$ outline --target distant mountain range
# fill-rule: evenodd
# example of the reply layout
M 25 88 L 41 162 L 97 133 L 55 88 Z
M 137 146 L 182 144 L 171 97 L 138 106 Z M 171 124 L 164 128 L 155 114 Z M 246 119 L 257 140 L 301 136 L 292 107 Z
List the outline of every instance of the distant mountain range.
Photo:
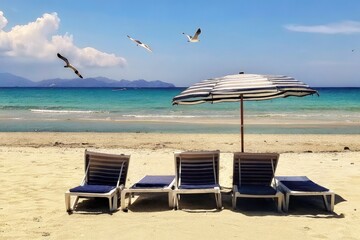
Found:
M 123 80 L 115 80 L 104 77 L 100 77 L 80 79 L 59 79 L 61 78 L 43 80 L 38 82 L 34 82 L 28 79 L 21 77 L 8 73 L 0 73 L 0 87 L 114 87 L 127 88 L 125 87 L 133 88 L 170 88 L 175 87 L 175 85 L 158 80 L 154 81 L 148 81 L 141 79 L 132 81 L 121 79 Z

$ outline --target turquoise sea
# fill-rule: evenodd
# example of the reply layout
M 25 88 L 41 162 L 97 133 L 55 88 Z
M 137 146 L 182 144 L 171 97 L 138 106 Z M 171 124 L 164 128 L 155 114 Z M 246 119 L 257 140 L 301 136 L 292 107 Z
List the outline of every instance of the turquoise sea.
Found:
M 79 88 L 0 88 L 0 132 L 21 131 L 94 132 L 141 132 L 186 133 L 239 133 L 239 103 L 226 103 L 172 106 L 171 101 L 174 96 L 181 92 L 185 88 L 147 89 Z M 360 134 L 360 88 L 317 88 L 321 96 L 292 97 L 267 101 L 245 102 L 245 133 L 286 133 L 293 134 L 297 133 L 348 134 Z

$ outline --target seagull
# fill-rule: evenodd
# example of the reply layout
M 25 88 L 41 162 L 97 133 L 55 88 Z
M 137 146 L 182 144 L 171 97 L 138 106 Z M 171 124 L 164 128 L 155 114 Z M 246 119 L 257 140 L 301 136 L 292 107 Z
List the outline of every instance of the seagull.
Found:
M 188 34 L 182 33 L 188 38 L 188 42 L 199 42 L 200 40 L 198 38 L 201 32 L 201 30 L 202 29 L 198 28 L 195 34 L 193 35 L 195 36 L 186 35 Z
M 128 34 L 127 36 L 129 39 L 137 44 L 137 46 L 140 46 L 151 52 L 152 52 L 151 48 L 146 44 L 145 44 L 138 40 L 131 38 Z
M 77 69 L 70 64 L 67 58 L 64 57 L 58 53 L 57 52 L 57 56 L 65 62 L 67 64 L 63 67 L 67 68 L 71 68 L 75 73 L 76 74 L 81 78 L 83 78 L 81 74 L 79 73 Z

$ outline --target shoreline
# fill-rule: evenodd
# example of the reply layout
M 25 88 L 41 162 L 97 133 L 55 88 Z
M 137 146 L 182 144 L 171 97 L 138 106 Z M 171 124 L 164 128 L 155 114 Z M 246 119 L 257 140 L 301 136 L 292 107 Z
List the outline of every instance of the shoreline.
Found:
M 196 124 L 211 124 L 218 125 L 227 124 L 238 125 L 241 117 L 216 117 L 208 116 L 210 117 L 188 116 L 189 117 L 181 116 L 177 116 L 155 117 L 151 116 L 131 117 L 111 117 L 107 116 L 102 118 L 88 118 L 84 117 L 62 116 L 62 118 L 56 118 L 56 114 L 52 116 L 47 116 L 44 113 L 44 116 L 30 117 L 24 118 L 11 116 L 9 117 L 0 116 L 0 121 L 5 122 L 10 120 L 20 122 L 22 121 L 27 122 L 49 122 L 53 121 L 60 122 L 110 122 L 129 123 L 133 122 L 144 123 L 167 123 Z M 307 118 L 295 118 L 290 116 L 286 117 L 258 117 L 256 118 L 244 116 L 244 121 L 246 125 L 295 125 L 299 124 L 306 125 L 343 125 L 356 126 L 360 127 L 360 121 L 355 116 L 353 120 L 335 119 L 324 118 L 324 119 L 315 118 L 311 119 Z
M 17 119 L 13 120 L 6 120 L 0 119 L 0 132 L 53 132 L 51 133 L 61 132 L 72 133 L 70 132 L 118 133 L 165 133 L 176 134 L 189 133 L 231 134 L 240 132 L 240 125 L 239 120 L 223 120 L 219 121 L 211 119 L 206 119 L 202 121 L 197 120 L 192 122 L 173 120 L 169 121 L 161 120 L 142 120 L 138 119 L 132 120 L 97 120 L 93 119 L 77 120 L 58 120 L 54 119 L 48 120 L 21 120 Z M 271 121 L 264 123 L 261 121 L 245 121 L 245 134 L 322 134 L 333 135 L 337 134 L 354 135 L 360 134 L 360 123 L 354 122 L 337 122 L 327 121 L 326 123 L 314 121 L 308 122 L 298 121 L 294 122 L 283 120 L 286 122 L 278 121 Z
M 197 150 L 219 150 L 223 152 L 237 152 L 240 148 L 240 134 L 221 134 L 201 133 L 197 134 L 185 133 L 123 133 L 77 132 L 0 132 L 0 146 L 13 147 L 32 147 L 36 148 L 47 147 L 76 148 L 140 149 L 144 148 L 151 149 L 180 150 L 186 151 Z M 245 151 L 254 152 L 277 152 L 281 153 L 292 152 L 296 153 L 307 152 L 327 152 L 360 151 L 360 134 L 256 134 L 244 134 Z

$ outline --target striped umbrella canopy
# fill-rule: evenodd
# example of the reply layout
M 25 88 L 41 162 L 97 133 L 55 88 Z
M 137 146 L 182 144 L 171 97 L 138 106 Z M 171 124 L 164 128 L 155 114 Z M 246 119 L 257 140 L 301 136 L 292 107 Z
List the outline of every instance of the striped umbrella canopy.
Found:
M 267 100 L 277 98 L 283 98 L 291 96 L 301 97 L 306 95 L 319 94 L 316 90 L 312 89 L 307 85 L 291 77 L 280 75 L 269 75 L 247 74 L 237 74 L 235 75 L 229 75 L 222 77 L 204 80 L 191 86 L 173 98 L 172 102 L 174 106 L 179 104 L 186 105 L 197 104 L 207 102 L 213 103 L 222 102 L 229 102 L 240 101 L 241 133 L 241 151 L 244 152 L 244 147 L 243 134 L 244 130 L 243 117 L 243 101 L 250 101 Z

